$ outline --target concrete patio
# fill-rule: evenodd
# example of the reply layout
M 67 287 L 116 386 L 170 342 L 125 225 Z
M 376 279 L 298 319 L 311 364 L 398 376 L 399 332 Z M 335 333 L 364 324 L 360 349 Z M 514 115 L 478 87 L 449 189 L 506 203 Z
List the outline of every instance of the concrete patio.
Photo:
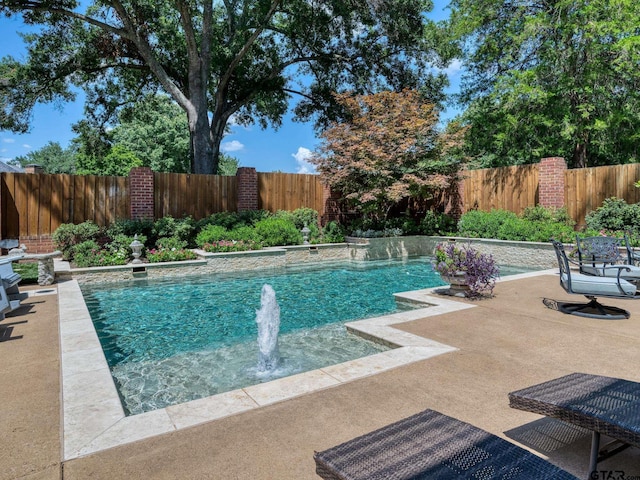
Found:
M 313 450 L 322 450 L 428 408 L 434 409 L 472 424 L 528 448 L 579 477 L 586 478 L 591 435 L 564 424 L 508 407 L 508 392 L 576 371 L 640 381 L 640 302 L 606 300 L 602 302 L 631 310 L 629 320 L 607 321 L 569 316 L 544 307 L 542 298 L 578 300 L 563 292 L 554 273 L 523 279 L 499 282 L 494 298 L 472 302 L 473 308 L 403 323 L 394 327 L 459 349 L 452 352 L 296 398 L 63 462 L 60 350 L 57 286 L 20 288 L 31 293 L 20 308 L 0 322 L 0 370 L 2 374 L 0 427 L 4 437 L 0 451 L 0 479 L 269 479 L 316 480 Z M 623 471 L 626 477 L 640 477 L 640 449 L 631 448 L 599 464 L 599 470 Z

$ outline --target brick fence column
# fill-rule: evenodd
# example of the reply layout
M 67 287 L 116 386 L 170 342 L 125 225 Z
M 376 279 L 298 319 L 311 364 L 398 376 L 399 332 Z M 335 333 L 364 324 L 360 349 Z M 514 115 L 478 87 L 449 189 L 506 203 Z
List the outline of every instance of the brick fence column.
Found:
M 465 184 L 463 176 L 462 176 L 454 182 L 444 195 L 445 202 L 444 207 L 444 213 L 458 221 L 464 212 L 465 214 L 464 195 L 464 186 Z
M 541 159 L 539 166 L 539 205 L 546 207 L 551 207 L 560 208 L 565 206 L 565 173 L 567 166 L 563 157 L 550 157 Z
M 323 205 L 324 209 L 320 221 L 322 226 L 332 221 L 339 221 L 341 214 L 339 200 L 341 196 L 339 193 L 332 191 L 331 187 L 327 185 L 323 185 Z
M 129 172 L 130 218 L 133 220 L 154 219 L 154 175 L 152 170 L 147 167 L 135 167 Z
M 237 209 L 238 211 L 251 210 L 258 210 L 258 177 L 256 169 L 251 167 L 239 167 L 236 174 L 237 180 L 237 203 L 238 201 Z

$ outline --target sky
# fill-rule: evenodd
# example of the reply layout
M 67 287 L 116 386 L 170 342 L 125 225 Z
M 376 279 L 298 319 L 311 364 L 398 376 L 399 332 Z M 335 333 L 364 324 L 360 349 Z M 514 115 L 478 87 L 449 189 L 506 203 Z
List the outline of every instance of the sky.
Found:
M 293 122 L 291 111 L 285 117 L 279 129 L 270 128 L 263 130 L 257 125 L 246 127 L 233 125 L 230 133 L 223 140 L 221 147 L 222 151 L 238 159 L 241 167 L 253 167 L 260 172 L 280 171 L 287 173 L 315 173 L 312 165 L 306 161 L 311 153 L 320 143 L 315 134 L 312 123 Z M 84 96 L 80 91 L 75 101 L 60 105 L 40 104 L 35 107 L 32 117 L 31 130 L 26 134 L 18 134 L 0 129 L 0 161 L 6 162 L 42 148 L 50 142 L 57 142 L 65 149 L 75 135 L 71 129 L 72 125 L 83 118 Z M 25 25 L 19 17 L 8 18 L 0 17 L 0 57 L 10 55 L 19 60 L 24 60 L 26 55 L 24 44 L 18 33 L 27 33 L 34 29 Z M 447 93 L 454 93 L 458 88 L 461 69 L 459 62 L 454 62 L 446 71 L 452 84 Z M 448 0 L 434 0 L 434 9 L 429 15 L 430 19 L 438 20 L 448 16 Z M 450 109 L 443 113 L 442 118 L 448 118 L 454 116 L 456 112 Z

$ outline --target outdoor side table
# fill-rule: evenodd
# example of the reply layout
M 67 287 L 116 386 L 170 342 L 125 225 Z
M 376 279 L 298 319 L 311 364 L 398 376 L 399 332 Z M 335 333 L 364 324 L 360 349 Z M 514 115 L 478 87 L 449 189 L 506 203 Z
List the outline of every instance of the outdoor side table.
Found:
M 596 470 L 598 462 L 630 446 L 640 447 L 640 383 L 616 378 L 580 373 L 575 373 L 514 392 L 509 394 L 510 407 L 555 418 L 592 431 L 592 442 L 589 469 L 589 475 Z M 613 445 L 606 445 L 600 453 L 600 434 L 606 435 L 616 440 Z

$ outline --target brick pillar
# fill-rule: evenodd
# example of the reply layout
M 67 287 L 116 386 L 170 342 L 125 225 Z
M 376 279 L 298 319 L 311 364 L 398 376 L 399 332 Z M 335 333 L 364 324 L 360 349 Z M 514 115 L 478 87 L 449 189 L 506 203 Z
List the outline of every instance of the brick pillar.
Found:
M 331 187 L 327 185 L 323 185 L 323 202 L 324 210 L 320 220 L 322 226 L 332 221 L 339 221 L 341 212 L 340 210 L 339 201 L 341 195 L 331 190 Z
M 256 169 L 251 167 L 239 167 L 236 174 L 237 180 L 237 203 L 238 201 L 237 209 L 238 211 L 249 210 L 258 210 L 258 177 Z
M 539 197 L 538 204 L 544 207 L 551 207 L 560 208 L 565 206 L 565 173 L 567 166 L 563 157 L 551 157 L 549 158 L 544 158 L 540 161 L 539 168 Z
M 129 176 L 130 204 L 130 218 L 133 220 L 150 219 L 154 219 L 154 175 L 152 170 L 147 167 L 136 167 L 131 169 Z
M 464 170 L 459 174 L 457 179 L 451 183 L 449 188 L 447 188 L 442 197 L 442 202 L 444 205 L 444 213 L 449 216 L 457 220 L 459 220 L 463 213 L 465 213 L 464 196 L 464 186 L 465 182 L 464 175 Z

